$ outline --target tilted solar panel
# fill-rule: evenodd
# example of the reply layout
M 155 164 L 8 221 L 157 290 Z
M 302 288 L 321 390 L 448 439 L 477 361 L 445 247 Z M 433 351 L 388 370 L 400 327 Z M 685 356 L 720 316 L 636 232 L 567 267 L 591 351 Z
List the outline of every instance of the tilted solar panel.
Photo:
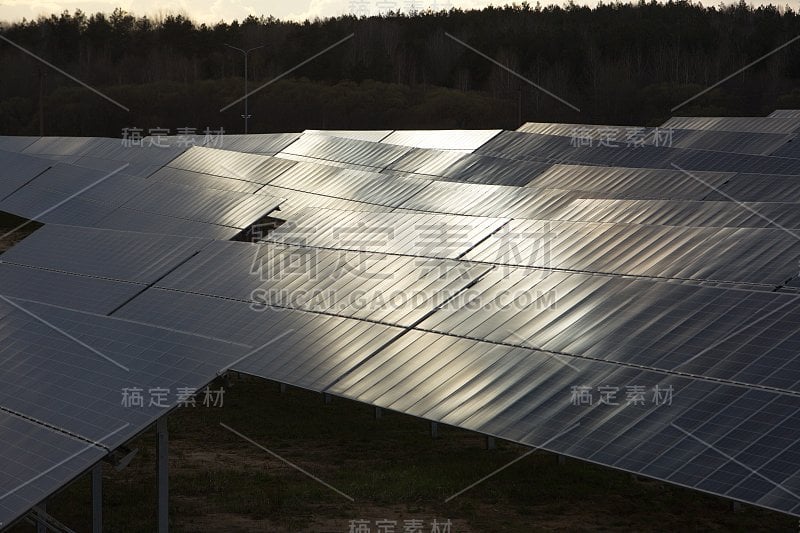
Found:
M 472 430 L 654 478 L 797 515 L 800 504 L 796 495 L 800 490 L 800 446 L 792 434 L 800 422 L 800 397 L 762 390 L 749 390 L 738 386 L 518 348 L 412 331 L 374 356 L 327 390 L 331 393 L 427 419 Z
M 210 240 L 122 231 L 54 225 L 47 224 L 3 254 L 0 260 L 4 262 L 84 275 L 149 284 L 155 281 L 200 251 Z
M 780 285 L 795 273 L 800 255 L 800 241 L 792 230 L 772 228 L 713 228 L 579 222 L 517 219 L 510 222 L 500 231 L 494 233 L 465 255 L 466 259 L 491 263 L 664 278 L 709 280 L 772 285 Z
M 107 453 L 105 449 L 48 427 L 4 411 L 0 405 L 0 446 L 4 452 L 0 456 L 0 470 L 3 474 L 0 478 L 0 527 L 8 525 L 57 490 L 97 462 Z
M 264 195 L 258 195 L 218 190 L 168 183 L 157 181 L 141 193 L 124 204 L 125 208 L 131 210 L 235 228 L 245 228 L 277 207 L 281 203 L 281 199 Z
M 304 246 L 334 248 L 454 259 L 463 255 L 503 226 L 507 219 L 450 215 L 337 211 L 333 210 L 309 209 L 273 231 L 265 238 L 269 241 Z
M 401 130 L 395 131 L 381 140 L 383 143 L 429 149 L 444 150 L 458 150 L 473 151 L 491 139 L 503 130 Z
M 233 151 L 202 147 L 192 147 L 184 153 L 168 163 L 168 167 L 261 184 L 269 183 L 272 179 L 293 166 L 293 162 L 268 156 L 243 153 Z
M 410 151 L 411 148 L 394 145 L 340 138 L 323 135 L 305 134 L 286 148 L 280 153 L 311 157 L 316 159 L 336 161 L 378 168 L 384 168 Z

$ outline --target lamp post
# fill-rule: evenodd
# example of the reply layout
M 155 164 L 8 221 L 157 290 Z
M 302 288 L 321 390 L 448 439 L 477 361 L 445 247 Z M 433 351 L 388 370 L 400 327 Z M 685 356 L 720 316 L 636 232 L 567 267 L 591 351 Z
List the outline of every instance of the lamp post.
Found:
M 251 51 L 265 47 L 263 45 L 247 49 L 247 50 L 230 45 L 225 42 L 225 46 L 241 52 L 244 54 L 244 85 L 245 89 L 244 106 L 244 113 L 242 116 L 244 120 L 244 133 L 248 134 L 248 120 L 250 116 L 248 113 L 248 56 Z

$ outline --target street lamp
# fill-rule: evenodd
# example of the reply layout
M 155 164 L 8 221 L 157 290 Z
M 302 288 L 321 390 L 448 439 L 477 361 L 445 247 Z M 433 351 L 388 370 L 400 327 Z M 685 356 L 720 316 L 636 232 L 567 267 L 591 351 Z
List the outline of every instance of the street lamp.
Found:
M 226 46 L 235 50 L 242 52 L 244 56 L 244 85 L 245 89 L 244 106 L 244 113 L 242 116 L 244 120 L 244 133 L 248 134 L 248 120 L 250 116 L 248 112 L 248 55 L 251 51 L 265 47 L 262 45 L 245 50 L 225 43 Z

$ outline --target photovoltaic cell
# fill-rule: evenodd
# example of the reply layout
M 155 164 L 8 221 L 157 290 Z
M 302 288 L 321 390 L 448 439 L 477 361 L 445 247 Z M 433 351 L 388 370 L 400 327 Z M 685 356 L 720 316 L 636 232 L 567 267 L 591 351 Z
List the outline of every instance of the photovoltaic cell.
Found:
M 411 148 L 381 143 L 375 143 L 350 139 L 345 139 L 323 135 L 305 134 L 286 148 L 281 153 L 310 157 L 315 159 L 336 161 L 344 163 L 348 163 L 382 169 L 406 154 Z
M 264 240 L 287 244 L 417 256 L 455 259 L 466 253 L 507 223 L 508 219 L 447 215 L 363 212 L 352 212 L 316 209 L 303 212 L 267 235 Z
M 106 450 L 18 416 L 2 411 L 0 405 L 0 446 L 4 450 L 0 457 L 0 470 L 3 474 L 0 478 L 0 525 L 8 525 L 88 468 L 106 454 Z
M 3 254 L 0 258 L 0 296 L 7 298 L 23 298 L 106 315 L 133 297 L 144 289 L 145 285 L 72 275 L 2 262 Z
M 276 208 L 281 203 L 281 199 L 268 196 L 233 192 L 160 182 L 153 182 L 150 187 L 124 204 L 125 208 L 131 210 L 235 228 L 244 228 Z
M 127 231 L 200 238 L 207 238 L 225 240 L 230 239 L 240 233 L 242 229 L 202 222 L 128 209 L 123 207 L 115 210 L 97 222 L 92 224 L 93 227 Z
M 551 167 L 529 182 L 528 187 L 556 188 L 579 191 L 583 197 L 647 199 L 674 199 L 701 200 L 733 178 L 736 173 L 723 173 L 694 171 L 689 175 L 677 169 L 653 169 L 559 164 Z
M 693 488 L 748 501 L 785 512 L 797 509 L 798 501 L 785 493 L 799 483 L 796 460 L 800 445 L 791 439 L 774 440 L 763 435 L 776 426 L 793 427 L 800 423 L 800 398 L 766 391 L 752 391 L 739 387 L 594 361 L 581 360 L 528 349 L 496 345 L 420 332 L 410 332 L 333 385 L 328 392 L 393 410 L 515 441 L 523 444 L 657 478 Z M 576 390 L 586 390 L 593 402 L 575 403 Z M 761 473 L 768 482 L 753 484 L 753 472 Z M 660 404 L 652 399 L 657 389 L 662 390 Z M 642 389 L 641 402 L 630 393 Z M 605 401 L 598 401 L 599 390 L 603 390 Z
M 446 306 L 420 324 L 419 328 L 480 340 L 514 345 L 668 371 L 672 371 L 800 392 L 800 358 L 790 349 L 798 340 L 797 295 L 707 287 L 585 274 L 496 268 L 470 287 L 469 301 Z
M 430 184 L 430 180 L 410 178 L 387 179 L 385 175 L 374 172 L 346 169 L 311 163 L 300 163 L 271 181 L 269 185 L 295 190 L 349 200 L 393 207 L 399 206 L 407 199 L 423 191 Z
M 100 229 L 53 225 L 47 224 L 2 254 L 3 262 L 90 276 L 108 278 L 148 284 L 152 283 L 200 251 L 210 240 Z
M 796 204 L 771 202 L 694 201 L 658 200 L 577 199 L 573 199 L 569 204 L 543 218 L 578 221 L 702 227 L 780 228 L 795 229 L 800 228 L 800 212 Z
M 458 150 L 473 151 L 501 132 L 500 130 L 397 130 L 381 140 L 383 143 L 429 149 L 444 150 Z
M 714 228 L 556 221 L 548 220 L 518 220 L 510 221 L 501 231 L 494 233 L 467 254 L 466 259 L 501 264 L 676 279 L 692 279 L 774 285 L 780 285 L 794 275 L 800 255 L 800 240 L 789 230 L 774 228 Z
M 233 364 L 234 370 L 314 390 L 321 391 L 401 332 L 399 328 L 344 318 L 284 309 L 264 308 L 256 312 L 248 303 L 199 295 L 156 289 L 150 289 L 121 310 L 115 316 L 203 334 L 245 342 L 253 346 L 251 353 Z
M 273 179 L 293 166 L 293 162 L 268 156 L 202 147 L 193 147 L 169 163 L 168 167 L 248 182 L 263 184 L 268 183 Z
M 795 132 L 800 126 L 800 120 L 796 117 L 782 117 L 672 117 L 660 127 L 696 130 L 711 130 L 723 132 L 781 133 L 786 134 Z
M 303 132 L 304 134 L 321 135 L 326 135 L 334 137 L 373 142 L 379 142 L 393 132 L 393 130 L 364 130 L 360 131 L 356 130 L 312 130 L 308 129 Z
M 253 244 L 234 242 L 215 242 L 160 281 L 157 286 L 186 292 L 211 295 L 260 304 L 300 309 L 409 327 L 455 295 L 488 270 L 487 266 L 460 262 L 363 252 L 307 248 L 269 243 Z

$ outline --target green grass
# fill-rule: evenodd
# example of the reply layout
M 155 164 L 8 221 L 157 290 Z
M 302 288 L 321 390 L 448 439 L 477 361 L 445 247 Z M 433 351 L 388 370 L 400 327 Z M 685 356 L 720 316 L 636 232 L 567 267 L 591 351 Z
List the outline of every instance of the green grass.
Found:
M 321 395 L 291 388 L 283 395 L 275 384 L 243 377 L 226 390 L 223 408 L 184 408 L 170 416 L 170 518 L 173 531 L 294 531 L 347 532 L 350 519 L 374 520 L 386 518 L 398 520 L 398 532 L 404 519 L 452 519 L 455 531 L 521 532 L 558 530 L 565 531 L 797 531 L 795 518 L 747 506 L 734 515 L 728 501 L 653 481 L 636 480 L 627 474 L 573 460 L 559 466 L 554 456 L 538 451 L 450 502 L 443 500 L 524 453 L 526 448 L 499 441 L 497 450 L 484 450 L 482 436 L 441 426 L 438 439 L 431 439 L 427 422 L 386 411 L 382 419 L 375 421 L 371 407 L 340 399 L 324 405 Z M 104 524 L 107 531 L 153 532 L 156 516 L 154 433 L 151 429 L 130 445 L 141 450 L 134 462 L 122 473 L 104 466 Z M 59 520 L 78 531 L 90 530 L 89 476 L 84 477 L 51 499 L 47 508 Z M 221 421 L 354 498 L 353 503 L 220 426 Z M 19 527 L 13 531 L 29 531 L 31 526 Z

